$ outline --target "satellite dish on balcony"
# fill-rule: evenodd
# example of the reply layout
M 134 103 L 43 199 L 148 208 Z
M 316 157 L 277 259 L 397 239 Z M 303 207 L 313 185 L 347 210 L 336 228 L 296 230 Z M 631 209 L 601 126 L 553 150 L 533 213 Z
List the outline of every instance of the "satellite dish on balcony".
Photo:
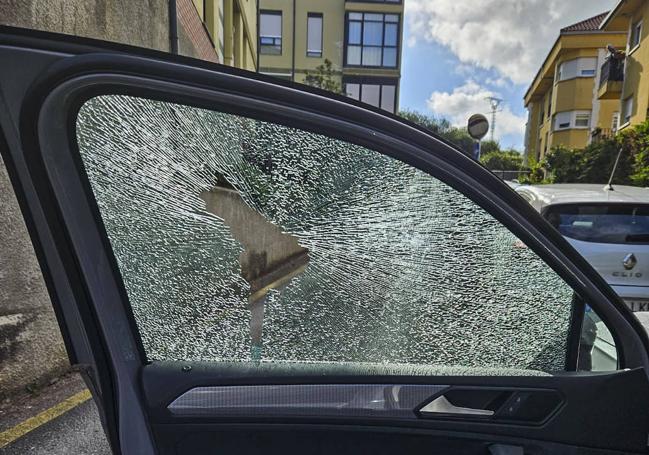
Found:
M 486 135 L 489 130 L 489 123 L 487 119 L 484 115 L 480 114 L 474 114 L 469 118 L 467 128 L 468 132 L 471 137 L 477 141 L 482 140 Z

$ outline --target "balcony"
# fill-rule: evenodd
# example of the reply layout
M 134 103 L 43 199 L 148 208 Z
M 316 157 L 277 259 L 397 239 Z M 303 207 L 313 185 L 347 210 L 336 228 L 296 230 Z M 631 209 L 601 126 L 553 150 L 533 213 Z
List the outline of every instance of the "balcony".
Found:
M 600 127 L 594 129 L 591 133 L 591 142 L 595 143 L 604 141 L 612 138 L 616 136 L 616 131 L 610 128 L 598 128 Z
M 619 99 L 622 91 L 624 76 L 624 60 L 619 58 L 613 58 L 609 57 L 602 66 L 600 72 L 600 84 L 598 94 L 598 98 L 602 100 L 609 99 Z

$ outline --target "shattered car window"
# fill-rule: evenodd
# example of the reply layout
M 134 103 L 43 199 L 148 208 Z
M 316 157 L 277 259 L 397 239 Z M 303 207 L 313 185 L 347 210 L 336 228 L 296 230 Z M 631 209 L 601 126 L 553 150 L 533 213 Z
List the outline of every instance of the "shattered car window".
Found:
M 102 96 L 91 99 L 82 107 L 76 123 L 80 153 L 123 279 L 147 355 L 150 360 L 434 366 L 555 371 L 564 369 L 573 292 L 548 266 L 497 221 L 457 191 L 420 170 L 372 150 L 318 134 L 230 114 L 127 96 Z

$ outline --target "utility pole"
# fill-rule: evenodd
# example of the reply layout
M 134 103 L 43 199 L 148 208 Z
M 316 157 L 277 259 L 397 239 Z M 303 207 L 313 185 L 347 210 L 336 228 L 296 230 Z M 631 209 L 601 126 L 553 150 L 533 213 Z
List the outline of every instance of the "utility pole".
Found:
M 503 111 L 500 107 L 501 103 L 505 100 L 491 96 L 486 98 L 487 101 L 489 101 L 491 110 L 491 139 L 492 143 L 495 139 L 496 119 L 497 113 Z

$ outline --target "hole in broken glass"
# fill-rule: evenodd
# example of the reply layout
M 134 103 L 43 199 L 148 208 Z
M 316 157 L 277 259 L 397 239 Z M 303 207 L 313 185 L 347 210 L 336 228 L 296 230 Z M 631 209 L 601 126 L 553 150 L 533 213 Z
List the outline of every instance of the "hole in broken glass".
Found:
M 201 193 L 200 197 L 205 202 L 207 211 L 223 220 L 230 230 L 233 236 L 243 247 L 239 259 L 241 274 L 250 286 L 250 294 L 248 300 L 251 317 L 250 333 L 252 345 L 252 360 L 261 360 L 264 310 L 269 294 L 273 291 L 281 293 L 290 283 L 293 278 L 305 271 L 309 261 L 308 249 L 299 244 L 297 237 L 285 232 L 247 204 L 236 190 L 225 186 L 217 186 L 210 191 Z

